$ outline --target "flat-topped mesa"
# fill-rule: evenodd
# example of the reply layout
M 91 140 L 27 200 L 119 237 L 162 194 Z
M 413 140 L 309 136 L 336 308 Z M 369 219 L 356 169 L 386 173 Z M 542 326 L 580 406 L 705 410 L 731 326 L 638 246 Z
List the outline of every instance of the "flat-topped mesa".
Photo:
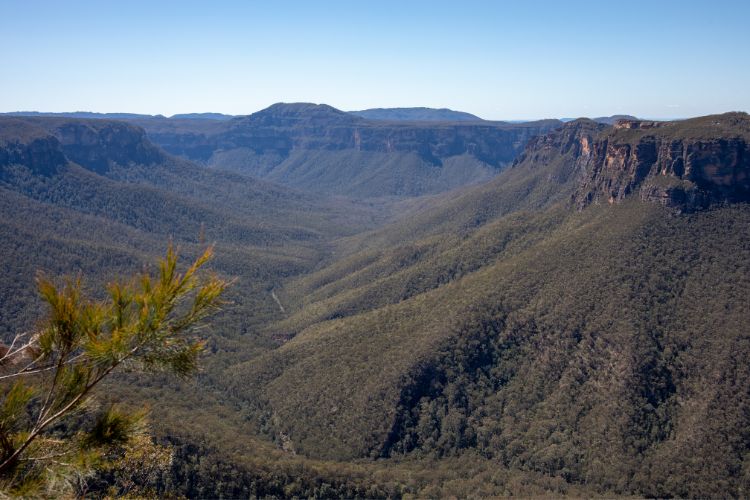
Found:
M 236 118 L 229 123 L 232 128 L 251 125 L 260 126 L 289 127 L 304 125 L 326 126 L 331 125 L 351 124 L 363 119 L 347 113 L 325 104 L 303 103 L 276 103 L 269 107 L 248 116 Z
M 372 120 L 395 121 L 436 121 L 440 122 L 457 121 L 484 121 L 475 115 L 469 113 L 443 108 L 439 109 L 422 107 L 412 107 L 410 108 L 375 108 L 357 111 L 350 111 L 349 114 Z
M 355 150 L 387 153 L 398 152 L 414 152 L 428 162 L 438 165 L 447 157 L 467 154 L 498 168 L 510 163 L 527 141 L 560 125 L 557 120 L 544 120 L 519 124 L 485 121 L 413 122 L 366 119 L 323 104 L 299 103 L 278 103 L 246 117 L 240 117 L 230 121 L 228 131 L 218 135 L 219 146 L 225 151 L 239 146 L 259 152 L 271 152 L 284 156 L 293 149 L 310 150 Z
M 105 120 L 61 120 L 48 122 L 47 128 L 61 143 L 66 156 L 72 161 L 90 170 L 99 172 L 106 171 L 112 163 L 125 166 L 130 164 L 149 165 L 161 162 L 166 158 L 164 152 L 147 139 L 145 131 L 141 128 L 124 122 Z
M 25 165 L 40 173 L 51 173 L 58 167 L 71 161 L 87 169 L 97 172 L 104 172 L 113 164 L 126 166 L 131 164 L 149 165 L 161 162 L 166 158 L 166 154 L 147 139 L 145 132 L 142 128 L 122 122 L 100 119 L 78 119 L 43 117 L 4 118 L 0 119 L 0 164 L 18 164 Z M 13 134 L 3 132 L 3 130 L 15 130 Z
M 745 113 L 726 113 L 681 121 L 665 122 L 624 120 L 594 137 L 593 144 L 581 148 L 590 151 L 589 156 L 578 158 L 585 173 L 574 196 L 575 204 L 581 209 L 592 203 L 618 203 L 633 194 L 645 201 L 656 202 L 679 211 L 692 211 L 706 208 L 712 205 L 750 201 L 750 117 Z

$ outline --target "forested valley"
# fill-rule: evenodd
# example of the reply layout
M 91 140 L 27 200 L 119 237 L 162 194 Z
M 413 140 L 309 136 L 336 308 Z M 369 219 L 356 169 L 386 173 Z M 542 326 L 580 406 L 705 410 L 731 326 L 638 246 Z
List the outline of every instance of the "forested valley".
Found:
M 18 332 L 34 332 L 48 312 L 34 281 L 40 271 L 54 280 L 81 277 L 83 293 L 104 301 L 107 282 L 151 269 L 171 244 L 181 256 L 181 273 L 210 246 L 215 256 L 204 267 L 226 286 L 221 308 L 198 333 L 205 341 L 196 375 L 186 378 L 122 369 L 102 383 L 96 404 L 148 409 L 146 433 L 68 484 L 74 494 L 197 497 L 381 497 L 562 496 L 744 497 L 750 486 L 750 116 L 731 112 L 679 121 L 640 120 L 630 117 L 516 123 L 494 122 L 440 112 L 345 113 L 326 105 L 280 103 L 247 117 L 0 116 L 0 339 L 7 347 Z

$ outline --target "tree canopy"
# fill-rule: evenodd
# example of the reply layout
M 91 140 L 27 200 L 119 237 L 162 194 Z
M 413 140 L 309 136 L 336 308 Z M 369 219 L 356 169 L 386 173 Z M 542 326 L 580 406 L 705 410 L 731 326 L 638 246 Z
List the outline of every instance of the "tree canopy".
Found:
M 50 278 L 40 275 L 37 280 L 39 293 L 48 306 L 49 313 L 36 332 L 17 334 L 12 342 L 0 350 L 0 488 L 16 494 L 28 494 L 48 490 L 59 492 L 71 486 L 99 462 L 111 446 L 126 443 L 139 429 L 145 412 L 128 413 L 113 406 L 98 409 L 92 402 L 96 387 L 117 368 L 167 372 L 184 378 L 196 372 L 204 343 L 199 331 L 207 317 L 219 309 L 227 282 L 200 269 L 212 258 L 212 248 L 208 249 L 181 273 L 178 267 L 178 254 L 170 244 L 165 257 L 159 261 L 157 273 L 144 272 L 129 279 L 110 283 L 104 300 L 89 299 L 84 293 L 81 279 L 68 279 L 61 288 Z

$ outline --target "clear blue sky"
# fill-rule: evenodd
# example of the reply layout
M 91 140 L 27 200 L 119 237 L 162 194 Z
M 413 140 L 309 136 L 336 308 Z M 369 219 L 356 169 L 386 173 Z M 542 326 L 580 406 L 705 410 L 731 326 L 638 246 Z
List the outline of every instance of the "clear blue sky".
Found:
M 151 1 L 0 0 L 0 112 L 16 110 L 126 112 L 164 114 L 210 111 L 245 115 L 277 102 L 323 102 L 345 110 L 379 107 L 430 106 L 464 110 L 489 119 L 593 116 L 627 113 L 645 117 L 684 117 L 735 110 L 750 111 L 750 0 L 730 1 L 572 1 L 384 1 L 349 0 L 345 1 Z

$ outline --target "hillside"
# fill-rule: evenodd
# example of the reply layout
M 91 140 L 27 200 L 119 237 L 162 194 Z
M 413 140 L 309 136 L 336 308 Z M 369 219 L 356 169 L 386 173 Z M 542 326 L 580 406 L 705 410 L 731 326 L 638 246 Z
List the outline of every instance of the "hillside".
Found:
M 216 125 L 211 129 L 197 129 L 195 124 L 142 122 L 150 137 L 169 152 L 217 167 L 268 180 L 308 191 L 357 197 L 410 196 L 440 192 L 490 179 L 511 162 L 529 139 L 560 125 L 558 121 L 548 121 L 513 124 L 497 122 L 406 122 L 367 120 L 324 105 L 280 103 L 246 117 L 241 117 Z
M 56 273 L 83 271 L 99 277 L 160 254 L 169 238 L 192 252 L 202 241 L 217 242 L 218 266 L 221 271 L 239 278 L 246 296 L 236 299 L 248 307 L 244 314 L 258 322 L 266 314 L 278 314 L 278 307 L 267 292 L 280 278 L 312 267 L 327 254 L 330 238 L 354 233 L 381 217 L 370 210 L 339 199 L 330 201 L 224 171 L 212 170 L 172 157 L 150 142 L 141 128 L 117 121 L 52 118 L 0 118 L 0 189 L 3 193 L 2 223 L 4 227 L 3 267 L 15 276 L 5 286 L 13 285 L 15 293 L 3 293 L 0 309 L 19 311 L 34 297 L 33 280 L 37 268 Z M 4 315 L 3 334 L 28 325 L 33 315 L 30 311 L 12 320 Z M 102 259 L 113 259 L 113 268 L 102 264 Z M 93 259 L 90 264 L 81 256 L 90 255 Z
M 151 403 L 157 437 L 175 446 L 173 469 L 159 483 L 158 493 L 198 496 L 341 496 L 352 497 L 545 495 L 742 496 L 749 483 L 750 373 L 747 369 L 750 277 L 747 139 L 750 117 L 732 113 L 676 122 L 620 121 L 615 127 L 582 118 L 537 134 L 505 124 L 482 123 L 490 140 L 475 146 L 487 158 L 501 158 L 513 133 L 528 132 L 522 152 L 486 182 L 425 198 L 373 203 L 306 192 L 175 157 L 152 142 L 153 133 L 131 122 L 44 117 L 0 117 L 0 229 L 2 235 L 1 337 L 32 327 L 41 305 L 34 299 L 33 278 L 39 268 L 55 275 L 84 273 L 93 289 L 116 274 L 128 274 L 161 253 L 171 238 L 189 257 L 210 241 L 216 244 L 215 272 L 235 278 L 227 308 L 209 333 L 205 370 L 195 382 L 129 382 L 127 394 L 113 386 L 106 397 L 135 404 Z M 340 170 L 320 180 L 344 192 L 353 185 L 345 173 L 361 155 L 389 155 L 379 186 L 392 175 L 394 188 L 406 182 L 399 177 L 418 144 L 430 144 L 421 154 L 458 151 L 476 137 L 475 125 L 432 124 L 424 129 L 385 121 L 382 127 L 329 106 L 282 105 L 219 125 L 213 120 L 151 120 L 189 147 L 203 147 L 184 131 L 261 148 L 263 157 L 306 154 L 323 164 L 339 153 Z M 297 156 L 297 167 L 313 172 L 312 162 Z M 359 149 L 351 148 L 353 126 L 359 133 Z M 393 138 L 392 150 L 382 151 L 384 139 Z M 674 197 L 675 185 L 691 196 Z
M 743 430 L 750 425 L 750 374 L 740 360 L 750 355 L 745 326 L 750 320 L 745 303 L 750 287 L 750 252 L 743 235 L 750 234 L 750 212 L 745 199 L 718 197 L 698 212 L 683 213 L 632 192 L 615 203 L 574 209 L 584 191 L 607 181 L 606 173 L 589 168 L 593 145 L 622 131 L 581 119 L 531 143 L 515 165 L 488 184 L 442 201 L 406 221 L 342 242 L 344 257 L 326 268 L 291 282 L 280 295 L 290 310 L 289 318 L 268 327 L 281 342 L 280 348 L 226 370 L 231 392 L 257 406 L 257 426 L 301 455 L 341 460 L 374 457 L 422 459 L 480 455 L 503 467 L 549 475 L 592 487 L 601 493 L 658 496 L 738 496 L 747 482 L 745 459 L 750 443 Z M 740 137 L 748 119 L 742 115 L 722 115 L 683 122 L 656 132 L 642 125 L 625 129 L 631 141 L 653 134 L 696 145 Z M 733 148 L 713 156 L 713 165 L 733 161 Z M 749 166 L 738 162 L 735 182 L 741 187 Z M 674 174 L 655 170 L 646 177 Z M 489 203 L 493 194 L 507 202 Z M 548 192 L 561 193 L 548 201 Z
M 363 118 L 373 120 L 398 121 L 481 121 L 482 119 L 472 114 L 445 108 L 440 109 L 421 107 L 413 108 L 375 108 L 357 111 L 349 111 L 349 113 Z
M 122 115 L 123 119 L 145 130 L 149 139 L 169 153 L 216 168 L 279 183 L 300 190 L 329 195 L 344 195 L 358 198 L 405 197 L 444 192 L 459 187 L 487 181 L 509 165 L 530 139 L 559 126 L 560 122 L 552 120 L 515 124 L 484 121 L 389 121 L 366 119 L 323 105 L 304 103 L 279 103 L 248 116 L 176 115 L 170 118 L 142 115 Z M 95 115 L 102 120 L 111 115 Z

